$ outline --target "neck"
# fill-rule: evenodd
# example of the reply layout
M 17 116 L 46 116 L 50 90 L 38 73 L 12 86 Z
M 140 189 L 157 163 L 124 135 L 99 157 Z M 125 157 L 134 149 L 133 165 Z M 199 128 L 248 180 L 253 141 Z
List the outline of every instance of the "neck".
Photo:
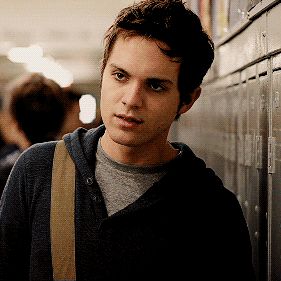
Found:
M 167 141 L 164 143 L 155 145 L 153 144 L 146 144 L 143 146 L 128 146 L 120 144 L 108 139 L 105 134 L 101 139 L 101 145 L 106 154 L 107 154 L 113 159 L 118 162 L 125 164 L 135 165 L 150 166 L 159 165 L 168 162 L 173 159 L 178 155 L 178 150 L 176 149 Z

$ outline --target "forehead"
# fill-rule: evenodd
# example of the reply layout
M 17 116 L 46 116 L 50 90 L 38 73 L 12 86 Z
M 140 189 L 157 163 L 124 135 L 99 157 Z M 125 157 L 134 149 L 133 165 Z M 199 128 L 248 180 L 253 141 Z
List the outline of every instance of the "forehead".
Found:
M 113 47 L 107 63 L 109 65 L 112 63 L 126 70 L 130 69 L 136 71 L 143 72 L 147 72 L 147 74 L 165 75 L 173 78 L 177 78 L 178 76 L 180 65 L 178 62 L 173 61 L 166 55 L 163 52 L 160 48 L 163 48 L 165 51 L 169 47 L 164 43 L 160 41 L 146 38 L 138 35 L 133 36 L 118 36 L 118 37 Z

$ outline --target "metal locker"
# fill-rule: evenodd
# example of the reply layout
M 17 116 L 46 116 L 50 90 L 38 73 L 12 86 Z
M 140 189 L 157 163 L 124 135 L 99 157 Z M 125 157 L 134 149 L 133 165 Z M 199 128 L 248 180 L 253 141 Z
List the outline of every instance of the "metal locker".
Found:
M 245 155 L 246 177 L 246 183 L 247 189 L 246 200 L 248 203 L 248 209 L 247 218 L 253 250 L 253 260 L 256 271 L 259 267 L 259 249 L 258 245 L 259 241 L 259 221 L 258 217 L 259 195 L 259 177 L 257 169 L 255 162 L 255 156 L 257 148 L 256 143 L 256 138 L 258 135 L 258 122 L 257 124 L 258 116 L 258 81 L 256 78 L 256 65 L 254 65 L 253 72 L 247 82 L 247 91 L 248 103 L 247 118 L 248 116 L 247 125 L 248 127 L 245 142 Z
M 270 225 L 270 237 L 271 247 L 269 252 L 270 254 L 270 261 L 271 269 L 270 267 L 272 281 L 280 281 L 281 271 L 281 203 L 281 134 L 281 108 L 280 104 L 281 82 L 281 70 L 279 70 L 276 65 L 276 71 L 273 71 L 272 76 L 272 82 L 271 101 L 270 105 L 272 109 L 272 135 L 269 139 L 269 148 L 268 152 L 269 164 L 269 172 L 270 176 L 269 188 L 271 188 L 269 202 L 269 207 L 271 208 Z M 276 58 L 277 61 L 280 58 Z M 281 63 L 279 67 L 281 69 Z
M 203 121 L 201 125 L 202 126 L 204 126 L 201 131 L 200 134 L 200 146 L 202 154 L 202 156 L 206 162 L 207 166 L 208 164 L 209 166 L 212 161 L 212 157 L 214 142 L 215 144 L 213 133 L 212 135 L 212 130 L 214 114 L 210 115 L 209 115 L 211 110 L 210 110 L 212 107 L 213 87 L 210 87 L 207 91 L 202 94 L 206 94 L 205 95 L 202 100 L 201 109 L 202 107 Z M 207 152 L 206 146 L 209 146 L 209 150 Z M 210 117 L 209 119 L 208 116 Z
M 226 156 L 224 174 L 224 182 L 226 187 L 236 194 L 237 194 L 237 181 L 236 177 L 237 169 L 237 126 L 238 120 L 239 98 L 239 88 L 237 84 L 233 86 L 229 87 L 226 93 L 227 97 L 227 114 L 225 119 L 226 123 L 226 133 L 227 137 L 226 150 Z
M 220 124 L 221 122 L 221 129 L 223 136 L 223 161 L 224 165 L 223 170 L 223 178 L 224 184 L 228 189 L 233 190 L 231 179 L 231 173 L 230 152 L 230 146 L 231 138 L 230 140 L 231 128 L 231 118 L 232 104 L 231 91 L 229 87 L 224 88 L 224 100 L 225 102 L 223 115 Z
M 266 257 L 267 249 L 267 179 L 267 150 L 268 128 L 268 101 L 269 81 L 269 77 L 267 69 L 268 61 L 266 60 L 259 63 L 257 68 L 258 76 L 257 105 L 256 109 L 257 111 L 257 127 L 255 145 L 255 165 L 258 177 L 258 194 L 256 194 L 256 204 L 254 210 L 256 215 L 257 231 L 257 248 L 254 254 L 254 258 L 258 267 L 256 268 L 258 280 L 262 281 L 266 280 L 267 266 L 267 255 Z
M 226 132 L 226 122 L 227 108 L 227 104 L 226 85 L 224 80 L 223 82 L 224 87 L 220 89 L 219 94 L 215 95 L 213 99 L 213 105 L 215 109 L 215 125 L 214 138 L 216 141 L 215 148 L 215 152 L 216 152 L 214 161 L 212 164 L 216 169 L 216 171 L 224 182 L 225 180 L 225 170 L 226 154 L 228 143 Z
M 238 190 L 238 198 L 241 204 L 243 211 L 245 217 L 248 217 L 247 213 L 247 209 L 248 204 L 246 194 L 247 196 L 246 183 L 246 177 L 245 154 L 245 149 L 247 129 L 247 113 L 248 103 L 246 87 L 246 81 L 243 81 L 240 86 L 239 92 L 240 104 L 239 112 L 238 127 L 238 146 L 239 144 L 238 150 L 239 156 L 238 154 L 239 159 L 238 172 L 237 186 Z

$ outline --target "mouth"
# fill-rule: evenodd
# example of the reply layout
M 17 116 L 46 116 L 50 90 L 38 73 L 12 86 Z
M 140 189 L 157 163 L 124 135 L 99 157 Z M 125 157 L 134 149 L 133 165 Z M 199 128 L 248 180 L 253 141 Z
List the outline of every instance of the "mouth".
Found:
M 116 114 L 115 116 L 118 118 L 130 123 L 142 124 L 144 121 L 140 118 L 135 118 L 137 117 L 121 114 Z

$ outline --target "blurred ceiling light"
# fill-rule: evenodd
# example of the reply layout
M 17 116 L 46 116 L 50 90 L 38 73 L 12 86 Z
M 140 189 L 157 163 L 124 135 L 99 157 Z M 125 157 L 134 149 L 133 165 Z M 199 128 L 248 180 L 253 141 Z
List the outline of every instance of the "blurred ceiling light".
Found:
M 28 47 L 14 47 L 9 50 L 7 56 L 10 61 L 17 63 L 27 63 L 38 59 L 42 57 L 43 55 L 43 49 L 38 45 L 31 45 Z
M 89 94 L 84 94 L 86 95 L 82 95 L 79 101 L 80 110 L 79 117 L 79 118 L 83 124 L 88 124 L 92 122 L 96 119 L 96 101 L 95 97 Z
M 43 75 L 48 78 L 53 80 L 58 83 L 61 87 L 69 87 L 73 82 L 73 75 L 70 71 L 63 68 L 62 66 L 58 65 L 58 67 L 56 68 L 49 69 L 45 71 L 42 72 Z
M 66 87 L 70 86 L 73 82 L 73 75 L 71 72 L 64 68 L 51 57 L 42 57 L 42 58 L 32 61 L 31 61 L 25 65 L 26 70 L 32 72 L 40 72 L 46 77 L 53 80 L 58 83 L 61 87 Z
M 51 57 L 43 57 L 43 49 L 38 45 L 31 45 L 28 47 L 15 47 L 10 49 L 7 56 L 9 60 L 15 63 L 25 63 L 25 69 L 30 72 L 40 72 L 46 77 L 53 80 L 58 83 L 62 87 L 66 87 L 70 86 L 73 82 L 73 74 L 69 71 L 64 68 L 59 64 Z

